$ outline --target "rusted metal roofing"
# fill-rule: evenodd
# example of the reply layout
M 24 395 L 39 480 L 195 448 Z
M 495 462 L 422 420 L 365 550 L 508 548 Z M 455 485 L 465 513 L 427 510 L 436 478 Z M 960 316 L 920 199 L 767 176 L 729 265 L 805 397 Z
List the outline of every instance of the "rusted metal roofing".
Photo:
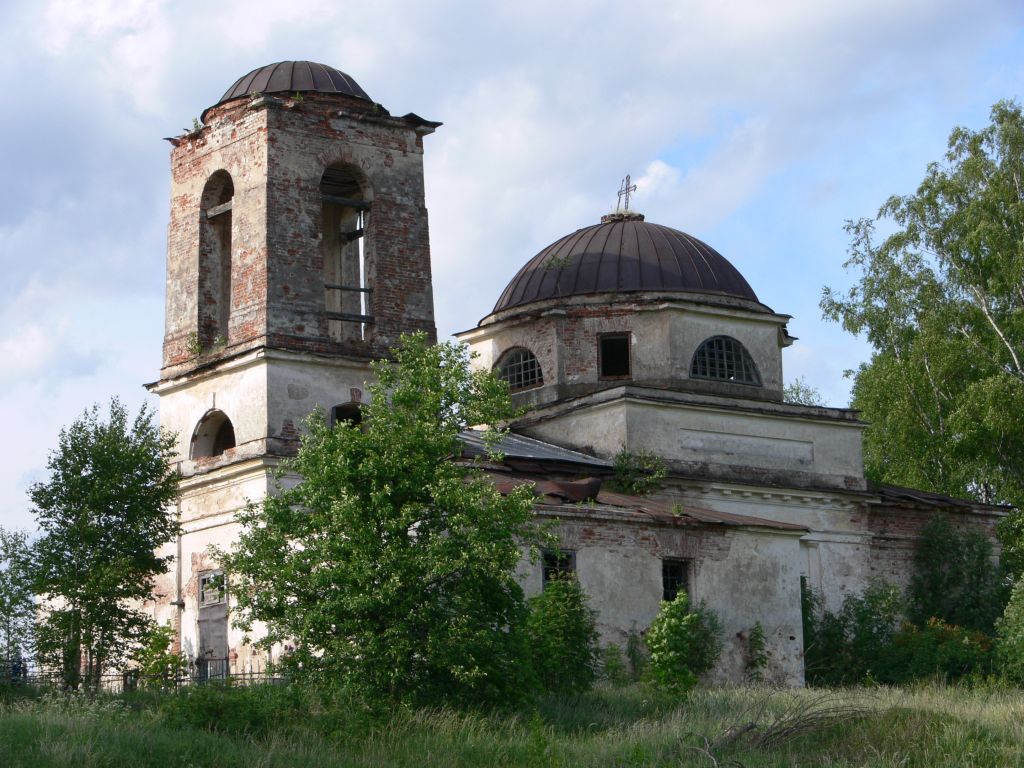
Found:
M 539 503 L 553 505 L 591 503 L 594 509 L 612 509 L 643 515 L 659 523 L 676 526 L 722 525 L 733 527 L 759 527 L 791 532 L 800 532 L 808 530 L 806 526 L 756 516 L 740 515 L 693 506 L 687 503 L 675 503 L 601 490 L 601 480 L 597 478 L 586 478 L 575 481 L 557 481 L 522 477 L 512 478 L 491 476 L 491 481 L 501 493 L 506 494 L 524 484 L 532 485 Z
M 799 531 L 808 530 L 805 526 L 754 516 L 740 515 L 703 508 L 684 503 L 676 503 L 616 493 L 602 490 L 597 496 L 596 501 L 601 504 L 639 511 L 660 522 L 682 525 L 701 523 L 708 523 L 732 526 L 751 526 L 771 528 L 776 530 Z
M 756 294 L 736 268 L 720 254 L 705 243 L 678 230 L 644 221 L 636 214 L 631 217 L 609 217 L 613 220 L 578 230 L 548 246 L 528 262 L 506 287 L 493 310 L 497 312 L 543 300 L 590 294 L 641 292 L 693 292 L 728 295 L 757 302 Z
M 504 436 L 496 445 L 496 450 L 507 458 L 554 462 L 583 465 L 591 467 L 611 468 L 612 462 L 524 436 L 510 433 Z M 484 456 L 487 452 L 483 437 L 483 431 L 470 429 L 460 433 L 464 456 L 471 457 Z
M 349 75 L 332 67 L 310 61 L 283 61 L 257 68 L 237 80 L 222 96 L 216 105 L 254 93 L 309 92 L 334 93 L 371 101 L 370 97 Z
M 922 504 L 930 506 L 947 507 L 966 509 L 975 508 L 997 510 L 1008 510 L 1012 508 L 1008 505 L 986 504 L 972 500 L 957 498 L 943 494 L 886 484 L 880 484 L 872 487 L 872 488 L 880 497 L 883 502 Z

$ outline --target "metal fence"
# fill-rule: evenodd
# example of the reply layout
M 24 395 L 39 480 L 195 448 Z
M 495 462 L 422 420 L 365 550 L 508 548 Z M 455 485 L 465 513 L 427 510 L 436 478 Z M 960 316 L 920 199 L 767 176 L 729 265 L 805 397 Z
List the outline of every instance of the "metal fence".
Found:
M 155 689 L 174 690 L 195 685 L 212 684 L 239 686 L 266 683 L 282 683 L 287 680 L 283 675 L 269 671 L 257 660 L 239 664 L 236 659 L 203 657 L 189 661 L 177 668 L 168 668 L 161 674 L 142 674 L 140 670 L 133 668 L 105 671 L 100 675 L 98 681 L 81 676 L 80 688 L 110 693 L 119 693 L 141 689 Z M 60 669 L 29 658 L 20 657 L 14 659 L 0 660 L 0 686 L 20 686 L 59 689 L 68 687 Z

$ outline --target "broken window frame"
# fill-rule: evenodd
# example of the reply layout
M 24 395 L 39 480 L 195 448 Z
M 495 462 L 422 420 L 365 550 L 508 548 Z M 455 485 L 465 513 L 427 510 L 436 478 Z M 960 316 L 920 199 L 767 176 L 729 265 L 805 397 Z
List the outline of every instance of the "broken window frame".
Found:
M 536 356 L 528 349 L 524 347 L 515 347 L 502 354 L 496 367 L 498 376 L 508 384 L 510 392 L 514 393 L 542 386 L 544 383 L 542 366 Z
M 598 335 L 598 372 L 600 380 L 626 380 L 632 378 L 632 353 L 631 332 L 627 331 L 604 333 Z M 605 348 L 606 342 L 625 340 L 625 373 L 606 373 L 605 368 L 608 354 Z
M 227 601 L 227 581 L 223 570 L 218 569 L 204 572 L 198 575 L 198 604 L 200 608 L 222 604 Z M 214 595 L 208 598 L 207 596 L 210 591 L 215 591 Z

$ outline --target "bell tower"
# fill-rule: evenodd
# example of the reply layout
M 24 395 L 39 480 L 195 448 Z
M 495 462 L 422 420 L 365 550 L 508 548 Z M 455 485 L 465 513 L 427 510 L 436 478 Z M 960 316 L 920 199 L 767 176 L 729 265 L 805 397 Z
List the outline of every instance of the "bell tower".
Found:
M 371 361 L 383 357 L 403 332 L 422 331 L 436 339 L 423 174 L 423 139 L 440 125 L 411 113 L 395 118 L 344 72 L 313 62 L 286 61 L 256 69 L 235 82 L 192 131 L 171 140 L 172 187 L 167 259 L 165 332 L 160 380 L 148 387 L 160 397 L 161 425 L 177 434 L 183 493 L 180 514 L 184 529 L 175 592 L 183 651 L 227 656 L 231 638 L 221 630 L 195 633 L 196 621 L 202 626 L 201 581 L 215 566 L 205 553 L 209 544 L 224 546 L 235 538 L 234 513 L 249 500 L 258 501 L 270 490 L 270 477 L 280 458 L 296 450 L 301 422 L 316 406 L 345 418 L 357 418 Z

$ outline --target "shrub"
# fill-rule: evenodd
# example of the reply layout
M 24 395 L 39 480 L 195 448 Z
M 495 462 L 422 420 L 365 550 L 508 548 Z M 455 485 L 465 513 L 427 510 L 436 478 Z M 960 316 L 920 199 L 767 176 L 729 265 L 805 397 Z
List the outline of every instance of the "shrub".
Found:
M 823 685 L 837 685 L 858 683 L 868 679 L 885 684 L 901 684 L 924 678 L 941 677 L 948 681 L 955 681 L 969 675 L 988 673 L 992 663 L 992 639 L 980 631 L 955 626 L 934 617 L 920 626 L 907 622 L 900 623 L 903 603 L 897 588 L 883 582 L 875 582 L 861 595 L 849 595 L 836 615 L 823 610 L 820 596 L 810 591 L 805 596 L 805 670 L 808 683 Z
M 542 687 L 547 691 L 559 693 L 576 693 L 588 690 L 594 682 L 597 673 L 599 656 L 598 639 L 593 611 L 588 607 L 585 594 L 575 577 L 550 579 L 542 593 L 529 600 L 526 627 L 533 669 Z
M 940 619 L 932 618 L 921 628 L 907 622 L 894 637 L 891 646 L 885 650 L 876 669 L 871 669 L 874 676 L 880 683 L 901 684 L 916 680 L 933 677 L 940 677 L 950 682 L 975 674 L 985 674 L 991 670 L 993 644 L 990 637 L 976 630 L 970 630 L 948 624 Z
M 998 570 L 994 562 L 991 542 L 978 531 L 959 532 L 945 515 L 938 515 L 924 526 L 914 554 L 915 571 L 909 590 L 908 618 L 920 627 L 934 617 L 950 624 L 987 632 L 991 631 L 1006 602 L 1006 595 L 999 582 Z
M 633 682 L 637 682 L 643 677 L 647 664 L 647 657 L 642 638 L 640 633 L 636 628 L 636 622 L 634 621 L 628 634 L 626 648 L 626 658 L 628 662 L 630 678 Z
M 247 687 L 231 688 L 218 684 L 209 683 L 182 689 L 174 695 L 166 695 L 160 700 L 158 709 L 161 719 L 175 726 L 218 732 L 253 735 L 264 735 L 296 719 L 294 715 L 300 708 L 301 689 L 297 686 L 255 685 Z
M 888 664 L 886 654 L 898 629 L 903 606 L 902 598 L 896 586 L 880 581 L 870 584 L 863 594 L 846 596 L 839 613 L 833 614 L 824 609 L 821 596 L 805 585 L 803 598 L 805 643 L 805 671 L 808 682 L 823 685 L 834 685 L 860 682 L 870 674 L 874 676 L 879 667 Z
M 631 675 L 623 656 L 622 650 L 618 645 L 610 644 L 603 647 L 600 652 L 601 670 L 601 675 L 604 680 L 616 687 L 621 687 L 629 683 Z
M 645 495 L 658 489 L 666 474 L 665 462 L 656 455 L 645 450 L 630 452 L 624 446 L 614 457 L 613 469 L 614 473 L 610 483 L 614 490 L 624 493 L 638 495 Z
M 657 687 L 673 693 L 682 693 L 693 687 L 700 675 L 712 669 L 721 652 L 721 624 L 717 616 L 702 602 L 691 611 L 689 596 L 682 590 L 672 602 L 662 602 L 660 611 L 649 628 L 646 639 L 649 655 L 648 677 Z
M 1010 681 L 1019 685 L 1024 684 L 1024 578 L 1019 578 L 1013 588 L 1009 602 L 1002 617 L 997 623 L 997 661 L 1000 673 Z
M 169 625 L 164 626 L 154 625 L 147 634 L 140 649 L 134 654 L 133 659 L 137 663 L 142 687 L 154 686 L 159 687 L 173 686 L 176 679 L 184 676 L 187 670 L 188 662 L 184 653 L 175 653 L 171 650 L 175 635 L 173 628 Z
M 766 647 L 766 636 L 761 622 L 756 622 L 751 630 L 747 639 L 747 654 L 745 664 L 746 678 L 752 682 L 761 682 L 768 662 L 768 655 Z

